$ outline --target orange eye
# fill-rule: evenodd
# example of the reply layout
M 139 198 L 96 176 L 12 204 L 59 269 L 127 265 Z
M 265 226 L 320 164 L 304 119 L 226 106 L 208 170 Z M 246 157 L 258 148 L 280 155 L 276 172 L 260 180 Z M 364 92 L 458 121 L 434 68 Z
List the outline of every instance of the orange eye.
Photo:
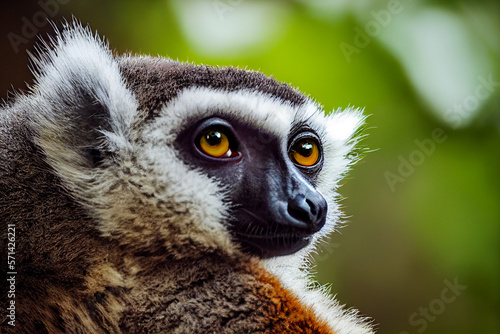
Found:
M 318 162 L 319 158 L 319 148 L 317 142 L 310 138 L 306 138 L 299 140 L 295 143 L 291 149 L 289 154 L 292 161 L 299 165 L 309 167 L 307 166 L 312 166 Z
M 207 131 L 203 132 L 199 140 L 199 146 L 203 152 L 210 156 L 215 157 L 230 157 L 232 153 L 230 149 L 229 141 L 227 137 L 224 133 L 217 130 L 212 129 Z

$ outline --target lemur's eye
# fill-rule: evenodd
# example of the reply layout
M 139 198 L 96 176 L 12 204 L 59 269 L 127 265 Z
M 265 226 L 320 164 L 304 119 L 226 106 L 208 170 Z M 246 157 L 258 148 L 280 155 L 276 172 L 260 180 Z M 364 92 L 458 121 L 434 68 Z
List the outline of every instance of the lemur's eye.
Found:
M 230 157 L 232 156 L 232 152 L 230 148 L 230 143 L 228 138 L 226 134 L 220 130 L 216 129 L 210 129 L 203 132 L 200 137 L 198 141 L 198 145 L 202 152 L 210 156 L 218 158 Z
M 186 138 L 190 140 L 190 146 L 194 154 L 206 163 L 210 162 L 215 163 L 218 167 L 217 163 L 226 163 L 239 161 L 242 157 L 239 147 L 239 143 L 237 133 L 231 124 L 223 118 L 213 117 L 200 121 L 195 128 L 187 129 L 190 133 Z
M 290 159 L 296 164 L 302 166 L 307 167 L 314 166 L 320 159 L 320 151 L 319 146 L 316 140 L 310 137 L 306 137 L 297 140 L 292 146 L 289 152 Z

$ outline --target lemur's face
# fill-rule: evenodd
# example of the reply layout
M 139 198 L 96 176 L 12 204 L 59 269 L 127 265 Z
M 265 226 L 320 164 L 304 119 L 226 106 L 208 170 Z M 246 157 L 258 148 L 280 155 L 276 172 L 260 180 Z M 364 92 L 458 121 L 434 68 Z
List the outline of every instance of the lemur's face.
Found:
M 207 175 L 225 186 L 230 208 L 229 229 L 235 241 L 243 245 L 244 249 L 263 256 L 273 256 L 290 254 L 308 245 L 313 234 L 319 231 L 325 224 L 327 212 L 327 203 L 322 194 L 315 189 L 315 180 L 322 168 L 324 162 L 321 142 L 319 137 L 307 124 L 300 124 L 287 136 L 278 136 L 246 122 L 215 113 L 206 118 L 190 123 L 177 138 L 178 147 L 182 159 L 193 168 L 200 168 Z
M 312 246 L 319 238 L 332 230 L 338 219 L 338 208 L 335 199 L 338 182 L 352 162 L 349 156 L 354 144 L 353 137 L 362 119 L 357 110 L 338 111 L 328 116 L 312 101 L 292 88 L 259 73 L 234 69 L 191 65 L 151 57 L 131 57 L 115 58 L 108 48 L 84 30 L 68 32 L 57 48 L 41 60 L 35 105 L 51 112 L 41 114 L 38 120 L 39 142 L 50 162 L 68 187 L 89 209 L 90 214 L 96 217 L 102 234 L 141 251 L 155 252 L 165 247 L 179 256 L 194 249 L 234 252 L 242 250 L 263 257 L 287 255 Z

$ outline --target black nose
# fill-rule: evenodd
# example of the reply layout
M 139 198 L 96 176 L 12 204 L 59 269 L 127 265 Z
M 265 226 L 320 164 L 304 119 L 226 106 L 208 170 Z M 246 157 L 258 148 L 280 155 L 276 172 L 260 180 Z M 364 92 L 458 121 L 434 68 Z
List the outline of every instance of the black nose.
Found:
M 326 220 L 327 204 L 326 200 L 324 199 L 322 195 L 316 192 L 311 192 L 307 194 L 299 194 L 288 201 L 288 212 L 297 227 L 303 228 L 312 233 L 319 231 L 324 225 Z

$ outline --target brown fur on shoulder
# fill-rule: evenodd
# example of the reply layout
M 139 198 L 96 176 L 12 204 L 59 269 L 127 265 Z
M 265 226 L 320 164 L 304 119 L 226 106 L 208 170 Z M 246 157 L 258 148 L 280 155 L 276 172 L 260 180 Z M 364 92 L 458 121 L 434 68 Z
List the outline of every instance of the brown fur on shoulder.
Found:
M 220 254 L 213 254 L 193 261 L 166 259 L 161 256 L 136 259 L 138 273 L 131 278 L 129 284 L 131 304 L 125 309 L 121 324 L 122 329 L 128 333 L 158 332 L 174 333 L 333 333 L 330 329 L 314 315 L 312 311 L 301 304 L 295 296 L 281 286 L 278 280 L 263 269 L 256 260 L 243 255 L 233 258 L 226 257 Z

